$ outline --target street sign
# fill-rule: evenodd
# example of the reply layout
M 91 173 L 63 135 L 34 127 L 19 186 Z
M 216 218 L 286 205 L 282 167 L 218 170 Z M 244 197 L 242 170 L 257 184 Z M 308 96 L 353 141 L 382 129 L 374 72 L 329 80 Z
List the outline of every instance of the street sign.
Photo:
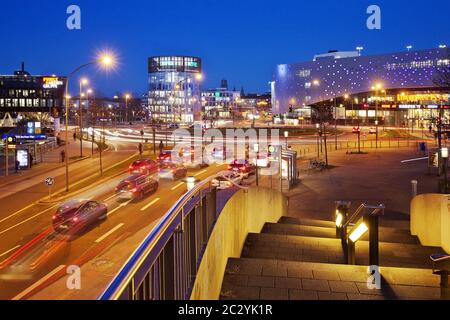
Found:
M 45 180 L 45 184 L 49 187 L 52 187 L 54 184 L 54 178 L 48 177 L 50 178 L 46 178 Z

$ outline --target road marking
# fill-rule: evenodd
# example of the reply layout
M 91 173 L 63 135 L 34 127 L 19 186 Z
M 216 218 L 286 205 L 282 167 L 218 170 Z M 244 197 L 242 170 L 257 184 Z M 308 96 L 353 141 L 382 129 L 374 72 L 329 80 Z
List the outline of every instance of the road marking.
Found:
M 103 202 L 106 202 L 114 198 L 115 196 L 116 198 L 116 194 L 113 194 L 113 195 L 104 200 Z
M 118 225 L 107 233 L 105 234 L 101 237 L 96 240 L 95 243 L 97 243 L 97 244 L 101 242 L 115 232 L 119 229 L 124 226 L 124 223 L 122 223 Z
M 428 158 L 429 157 L 425 157 L 421 158 L 418 158 L 406 160 L 401 161 L 401 163 L 405 163 L 419 161 L 427 160 Z
M 129 200 L 129 201 L 122 204 L 117 207 L 109 212 L 107 214 L 108 217 L 113 214 L 113 213 L 117 211 L 121 208 L 126 206 L 133 200 Z
M 208 172 L 206 171 L 208 170 L 204 170 L 194 175 L 196 177 L 201 175 Z
M 184 185 L 184 183 L 179 183 L 179 184 L 172 188 L 171 191 L 173 191 Z
M 21 299 L 37 288 L 44 283 L 49 279 L 59 272 L 63 270 L 66 266 L 67 265 L 60 265 L 60 266 L 56 268 L 48 274 L 26 289 L 12 299 L 13 300 L 19 300 Z
M 141 209 L 141 211 L 145 211 L 146 210 L 150 207 L 155 204 L 162 199 L 158 198 L 157 198 L 155 199 Z
M 17 246 L 7 251 L 2 254 L 0 254 L 0 258 L 10 253 L 19 248 L 20 248 L 20 245 L 17 245 Z
M 0 232 L 0 236 L 1 235 L 23 224 L 24 224 L 29 221 L 32 220 L 37 217 L 54 208 L 55 207 L 59 206 L 57 205 L 55 205 L 27 219 L 11 227 Z

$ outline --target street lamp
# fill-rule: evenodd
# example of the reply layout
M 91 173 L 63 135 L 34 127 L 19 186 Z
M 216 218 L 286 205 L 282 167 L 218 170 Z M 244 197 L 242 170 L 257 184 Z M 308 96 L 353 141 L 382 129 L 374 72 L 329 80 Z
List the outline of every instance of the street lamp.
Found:
M 357 52 L 358 51 L 359 56 L 361 56 L 361 53 L 364 48 L 365 47 L 359 46 L 357 47 L 356 48 Z
M 69 110 L 69 100 L 70 98 L 68 93 L 69 87 L 69 82 L 72 77 L 79 71 L 84 68 L 93 65 L 99 65 L 103 68 L 108 69 L 113 67 L 115 63 L 114 57 L 108 54 L 102 54 L 95 60 L 81 65 L 75 69 L 68 75 L 66 79 L 65 92 L 65 108 L 66 116 L 65 114 L 66 119 L 65 138 L 65 150 L 64 148 L 65 156 L 66 192 L 69 192 L 69 166 L 68 157 L 69 159 L 68 152 L 68 132 Z
M 320 130 L 320 124 L 318 123 L 316 124 L 317 134 L 317 156 L 319 160 L 320 157 L 320 135 L 321 137 Z
M 445 147 L 441 149 L 441 156 L 443 160 L 443 165 L 444 183 L 444 193 L 447 193 L 447 183 L 448 185 L 447 178 L 447 168 L 448 164 L 449 152 L 448 148 L 445 148 Z
M 126 122 L 128 125 L 129 121 L 129 115 L 128 106 L 128 102 L 131 97 L 131 95 L 130 94 L 126 94 L 125 96 L 126 108 Z
M 286 131 L 285 130 L 284 135 L 286 143 L 286 151 L 288 148 L 288 141 L 289 133 L 290 132 Z
M 409 52 L 413 47 L 412 45 L 407 45 L 409 46 L 406 46 L 407 51 Z
M 382 84 L 380 83 L 378 83 L 373 86 L 372 85 L 372 90 L 374 90 L 376 94 L 375 98 L 376 102 L 375 120 L 376 130 L 376 150 L 378 147 L 378 127 L 379 123 L 378 118 L 378 104 L 379 106 L 378 99 L 379 92 L 382 88 Z
M 80 110 L 79 119 L 80 141 L 80 158 L 84 157 L 83 156 L 83 140 L 84 136 L 83 131 L 83 112 L 82 97 L 84 96 L 83 91 L 83 86 L 87 85 L 89 83 L 88 79 L 84 78 L 81 78 L 79 83 L 80 87 L 79 106 L 79 112 Z

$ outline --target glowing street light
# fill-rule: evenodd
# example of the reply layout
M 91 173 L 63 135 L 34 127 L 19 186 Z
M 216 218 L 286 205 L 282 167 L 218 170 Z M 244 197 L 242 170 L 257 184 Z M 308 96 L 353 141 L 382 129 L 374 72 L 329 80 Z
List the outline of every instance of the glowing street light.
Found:
M 407 47 L 406 45 L 406 49 L 408 50 L 408 52 L 414 47 L 412 45 L 408 45 Z
M 443 49 L 447 48 L 447 45 L 443 44 L 442 44 L 438 46 L 440 47 L 439 48 Z
M 356 46 L 356 50 L 358 51 L 359 56 L 361 56 L 361 53 L 363 49 L 364 51 L 364 47 L 360 46 L 358 46 L 357 48 Z
M 69 96 L 68 92 L 69 88 L 69 82 L 72 77 L 83 68 L 93 65 L 99 65 L 106 69 L 113 68 L 116 62 L 113 55 L 105 53 L 98 55 L 96 60 L 81 65 L 75 69 L 68 75 L 66 79 L 65 92 L 66 125 L 65 132 L 65 141 L 66 141 L 64 150 L 65 154 L 65 165 L 66 187 L 66 192 L 69 192 L 69 171 L 68 140 L 68 132 L 69 110 Z

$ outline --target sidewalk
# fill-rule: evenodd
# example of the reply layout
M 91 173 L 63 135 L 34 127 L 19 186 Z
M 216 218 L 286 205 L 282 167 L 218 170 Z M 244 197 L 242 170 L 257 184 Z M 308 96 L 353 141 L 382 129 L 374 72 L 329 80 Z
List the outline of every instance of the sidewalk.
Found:
M 10 165 L 9 176 L 5 177 L 5 170 L 2 166 L 0 170 L 0 188 L 13 184 L 15 184 L 32 179 L 43 174 L 52 172 L 65 166 L 61 159 L 61 151 L 65 150 L 65 146 L 61 146 L 47 153 L 43 156 L 44 162 L 32 166 L 32 168 L 28 170 L 21 170 L 15 174 L 14 165 Z M 88 159 L 91 155 L 91 144 L 83 140 L 83 158 L 79 158 L 80 152 L 80 142 L 78 139 L 75 143 L 71 138 L 68 145 L 69 165 L 81 161 Z

